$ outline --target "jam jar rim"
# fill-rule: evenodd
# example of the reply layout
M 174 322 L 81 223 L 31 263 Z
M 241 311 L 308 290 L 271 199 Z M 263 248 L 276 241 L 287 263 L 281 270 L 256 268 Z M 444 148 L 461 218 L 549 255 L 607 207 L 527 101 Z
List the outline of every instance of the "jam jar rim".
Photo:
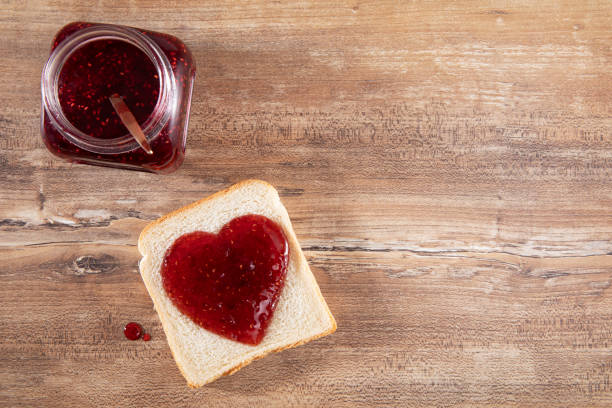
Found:
M 112 139 L 101 139 L 90 136 L 76 128 L 66 117 L 60 105 L 58 85 L 60 75 L 64 65 L 70 56 L 78 49 L 91 42 L 102 40 L 117 40 L 126 42 L 140 49 L 153 63 L 158 73 L 159 95 L 156 104 L 148 118 L 142 125 L 142 129 L 149 143 L 156 139 L 177 109 L 177 104 L 175 78 L 170 62 L 160 47 L 151 39 L 137 29 L 129 27 L 106 24 L 98 24 L 77 31 L 65 38 L 52 52 L 42 71 L 41 89 L 43 108 L 53 125 L 64 137 L 77 146 L 87 151 L 100 154 L 118 154 L 125 153 L 139 149 L 139 145 L 129 133 Z

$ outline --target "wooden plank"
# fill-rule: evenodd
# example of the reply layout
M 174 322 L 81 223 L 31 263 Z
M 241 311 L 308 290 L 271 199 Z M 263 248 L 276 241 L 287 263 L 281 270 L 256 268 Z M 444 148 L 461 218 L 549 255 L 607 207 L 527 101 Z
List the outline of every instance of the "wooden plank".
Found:
M 107 1 L 95 9 L 75 0 L 18 2 L 4 1 L 0 20 L 0 258 L 0 406 L 309 406 L 606 407 L 611 405 L 612 237 L 612 10 L 608 1 L 514 2 L 511 6 L 473 2 L 251 1 Z M 277 186 L 306 254 L 340 327 L 334 335 L 269 357 L 196 391 L 187 388 L 171 357 L 161 326 L 137 272 L 136 237 L 149 220 L 245 178 L 262 178 Z M 63 24 L 76 20 L 112 22 L 171 33 L 183 39 L 193 52 L 198 67 L 185 164 L 177 173 L 163 176 L 68 164 L 49 155 L 40 138 L 40 74 L 53 35 Z M 154 336 L 150 343 L 125 341 L 121 327 L 130 320 L 139 320 Z

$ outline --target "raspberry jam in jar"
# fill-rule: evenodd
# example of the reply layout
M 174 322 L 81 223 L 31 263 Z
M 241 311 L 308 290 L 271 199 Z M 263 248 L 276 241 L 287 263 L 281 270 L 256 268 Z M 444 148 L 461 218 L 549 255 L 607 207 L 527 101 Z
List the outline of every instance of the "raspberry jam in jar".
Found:
M 169 35 L 122 26 L 79 22 L 67 25 L 58 32 L 53 42 L 51 53 L 42 73 L 42 135 L 47 148 L 56 155 L 73 162 L 161 173 L 168 173 L 177 169 L 183 162 L 192 90 L 195 74 L 195 63 L 187 47 L 178 39 Z M 126 128 L 110 102 L 112 95 L 119 95 L 140 127 L 152 151 L 147 153 Z

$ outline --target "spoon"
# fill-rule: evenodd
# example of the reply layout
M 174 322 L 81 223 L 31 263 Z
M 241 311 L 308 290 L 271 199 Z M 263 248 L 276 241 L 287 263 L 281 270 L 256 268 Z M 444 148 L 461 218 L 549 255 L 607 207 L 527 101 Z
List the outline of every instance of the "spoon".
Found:
M 128 130 L 132 136 L 147 154 L 152 155 L 153 152 L 141 128 L 136 119 L 122 98 L 117 94 L 113 94 L 108 98 L 121 121 Z

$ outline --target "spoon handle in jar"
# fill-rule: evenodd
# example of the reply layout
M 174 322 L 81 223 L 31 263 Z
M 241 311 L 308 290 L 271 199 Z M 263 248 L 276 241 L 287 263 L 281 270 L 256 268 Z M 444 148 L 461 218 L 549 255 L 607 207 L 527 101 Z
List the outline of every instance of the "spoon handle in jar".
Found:
M 110 102 L 124 125 L 133 137 L 148 155 L 154 154 L 143 132 L 136 119 L 122 98 L 118 94 L 114 94 L 109 97 Z

